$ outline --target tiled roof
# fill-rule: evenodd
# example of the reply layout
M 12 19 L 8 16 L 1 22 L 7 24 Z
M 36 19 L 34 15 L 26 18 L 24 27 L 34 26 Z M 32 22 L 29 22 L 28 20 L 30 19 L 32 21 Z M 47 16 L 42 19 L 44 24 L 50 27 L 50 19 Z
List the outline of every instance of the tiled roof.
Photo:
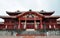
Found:
M 42 10 L 38 13 L 52 13 L 52 14 L 56 11 L 45 12 L 47 11 Z
M 16 17 L 21 16 L 24 14 L 30 13 L 37 14 L 39 16 L 45 16 L 42 14 L 38 14 L 40 13 L 32 11 L 29 11 L 25 12 L 21 13 L 23 14 L 16 15 L 18 16 Z

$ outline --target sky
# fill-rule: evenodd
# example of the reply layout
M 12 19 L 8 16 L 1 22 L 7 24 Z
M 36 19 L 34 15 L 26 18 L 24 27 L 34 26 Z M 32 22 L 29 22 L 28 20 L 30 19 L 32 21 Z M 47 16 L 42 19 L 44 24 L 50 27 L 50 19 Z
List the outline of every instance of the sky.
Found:
M 0 16 L 7 16 L 6 11 L 10 11 L 13 12 L 18 10 L 23 11 L 29 11 L 27 10 L 32 9 L 34 11 L 42 11 L 40 10 L 49 11 L 54 11 L 56 12 L 52 15 L 58 15 L 59 17 L 60 13 L 60 7 L 59 9 L 60 5 L 60 0 L 0 0 Z M 0 21 L 4 21 L 1 19 L 0 17 Z

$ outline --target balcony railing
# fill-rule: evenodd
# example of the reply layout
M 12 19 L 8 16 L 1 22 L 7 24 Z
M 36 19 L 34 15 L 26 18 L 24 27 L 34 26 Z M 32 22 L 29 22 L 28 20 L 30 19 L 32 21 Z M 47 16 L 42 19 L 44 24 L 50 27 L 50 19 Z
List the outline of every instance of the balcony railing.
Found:
M 26 18 L 26 20 L 34 20 L 34 18 L 30 17 L 32 18 Z M 25 17 L 21 17 L 23 18 L 20 18 L 20 20 L 25 20 Z M 37 19 L 35 20 L 40 20 L 39 17 L 34 17 Z

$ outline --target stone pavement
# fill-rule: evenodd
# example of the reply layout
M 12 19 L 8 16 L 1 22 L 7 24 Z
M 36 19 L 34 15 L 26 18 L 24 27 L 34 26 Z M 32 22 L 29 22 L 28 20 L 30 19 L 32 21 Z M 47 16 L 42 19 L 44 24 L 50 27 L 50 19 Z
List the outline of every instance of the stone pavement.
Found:
M 60 38 L 60 36 L 0 36 L 0 38 Z

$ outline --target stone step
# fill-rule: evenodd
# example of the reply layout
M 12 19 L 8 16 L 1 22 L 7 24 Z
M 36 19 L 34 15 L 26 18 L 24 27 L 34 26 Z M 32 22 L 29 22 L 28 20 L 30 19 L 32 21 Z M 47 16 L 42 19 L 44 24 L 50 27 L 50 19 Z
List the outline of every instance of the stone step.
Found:
M 36 31 L 25 31 L 20 34 L 40 34 L 40 32 Z

